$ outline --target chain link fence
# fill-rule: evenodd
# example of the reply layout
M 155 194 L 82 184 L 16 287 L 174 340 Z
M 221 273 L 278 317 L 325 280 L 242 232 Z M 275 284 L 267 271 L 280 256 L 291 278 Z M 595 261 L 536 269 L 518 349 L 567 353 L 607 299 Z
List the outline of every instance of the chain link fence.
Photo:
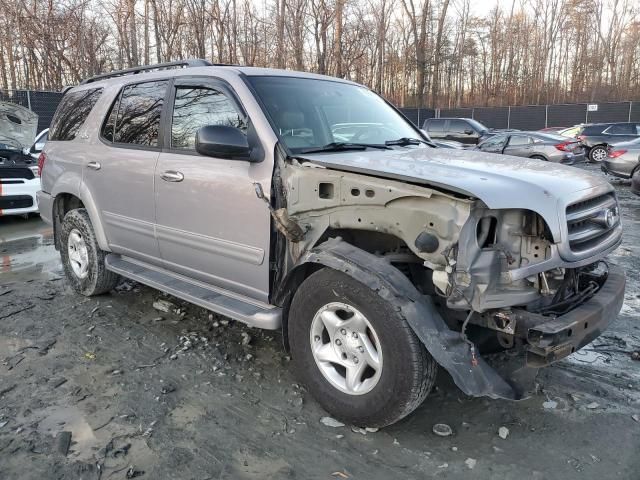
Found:
M 416 125 L 421 127 L 427 118 L 463 117 L 476 119 L 490 128 L 510 128 L 522 130 L 536 130 L 549 127 L 567 127 L 582 123 L 613 122 L 640 122 L 640 101 L 629 101 L 594 104 L 569 104 L 460 108 L 439 109 L 419 108 L 399 108 L 401 112 Z M 0 90 L 0 102 L 9 102 L 18 104 L 31 110 L 38 115 L 38 131 L 48 128 L 62 95 L 62 92 L 22 90 Z
M 456 117 L 473 118 L 491 128 L 509 128 L 521 130 L 537 130 L 549 127 L 568 127 L 582 123 L 617 122 L 640 122 L 640 100 L 623 102 L 540 105 L 493 107 L 456 108 L 445 109 L 405 108 L 400 109 L 414 124 L 421 127 L 427 118 L 437 118 Z
M 61 92 L 45 91 L 21 90 L 4 90 L 0 89 L 0 102 L 5 102 L 17 104 L 27 108 L 38 115 L 38 132 L 49 127 L 56 109 L 63 95 Z

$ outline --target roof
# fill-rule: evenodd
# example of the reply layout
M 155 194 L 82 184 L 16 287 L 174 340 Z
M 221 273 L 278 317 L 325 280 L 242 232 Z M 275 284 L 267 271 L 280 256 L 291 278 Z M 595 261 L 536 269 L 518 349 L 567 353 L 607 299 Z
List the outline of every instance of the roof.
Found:
M 188 76 L 214 76 L 219 71 L 234 72 L 239 75 L 252 76 L 272 76 L 293 77 L 326 80 L 355 84 L 349 80 L 313 73 L 279 69 L 223 64 L 212 64 L 204 60 L 186 60 L 132 68 L 99 75 L 81 81 L 80 86 L 88 85 L 123 84 L 149 79 Z

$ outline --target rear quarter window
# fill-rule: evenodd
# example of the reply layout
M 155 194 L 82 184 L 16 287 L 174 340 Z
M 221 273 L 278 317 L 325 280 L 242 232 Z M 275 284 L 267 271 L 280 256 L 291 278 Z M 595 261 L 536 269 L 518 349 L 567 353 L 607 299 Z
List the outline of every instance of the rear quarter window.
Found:
M 54 116 L 49 132 L 49 141 L 69 141 L 74 139 L 95 105 L 102 92 L 101 88 L 66 93 Z

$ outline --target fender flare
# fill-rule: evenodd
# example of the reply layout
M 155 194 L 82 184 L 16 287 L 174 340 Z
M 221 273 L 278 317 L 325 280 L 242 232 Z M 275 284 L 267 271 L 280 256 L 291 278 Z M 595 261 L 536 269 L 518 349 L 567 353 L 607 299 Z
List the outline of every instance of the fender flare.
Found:
M 450 329 L 437 310 L 431 298 L 420 293 L 405 275 L 383 258 L 376 256 L 337 238 L 328 240 L 302 255 L 294 268 L 289 272 L 277 297 L 285 306 L 285 314 L 288 310 L 287 298 L 292 298 L 295 288 L 306 269 L 312 265 L 321 265 L 344 273 L 369 287 L 394 307 L 407 322 L 438 364 L 444 368 L 452 377 L 456 385 L 467 395 L 515 400 L 523 398 L 523 392 L 517 387 L 506 380 L 477 354 L 478 365 L 474 366 L 468 344 L 464 342 L 459 333 Z
M 67 194 L 72 195 L 80 199 L 88 213 L 96 236 L 96 239 L 101 250 L 110 251 L 107 238 L 101 220 L 96 204 L 89 190 L 79 177 L 74 175 L 70 175 L 58 182 L 52 190 L 53 203 L 58 195 Z

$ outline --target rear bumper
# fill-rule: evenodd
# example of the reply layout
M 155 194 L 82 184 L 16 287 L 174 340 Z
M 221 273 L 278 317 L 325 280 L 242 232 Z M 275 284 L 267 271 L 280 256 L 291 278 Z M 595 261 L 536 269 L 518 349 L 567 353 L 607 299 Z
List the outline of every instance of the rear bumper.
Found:
M 637 162 L 627 162 L 613 161 L 605 159 L 601 165 L 601 170 L 606 173 L 614 176 L 622 178 L 627 179 L 631 178 L 632 173 L 634 169 L 638 164 Z
M 41 217 L 45 222 L 49 224 L 53 224 L 53 197 L 49 194 L 41 190 L 37 192 L 37 202 Z
M 41 188 L 39 177 L 33 179 L 25 180 L 21 183 L 6 183 L 0 184 L 0 215 L 20 215 L 38 212 L 38 205 L 36 195 Z
M 566 314 L 529 328 L 527 334 L 527 343 L 526 362 L 527 366 L 537 368 L 546 366 L 571 354 L 590 343 L 604 332 L 617 316 L 623 304 L 626 282 L 624 272 L 620 267 L 610 266 L 606 281 L 595 295 L 588 301 Z

